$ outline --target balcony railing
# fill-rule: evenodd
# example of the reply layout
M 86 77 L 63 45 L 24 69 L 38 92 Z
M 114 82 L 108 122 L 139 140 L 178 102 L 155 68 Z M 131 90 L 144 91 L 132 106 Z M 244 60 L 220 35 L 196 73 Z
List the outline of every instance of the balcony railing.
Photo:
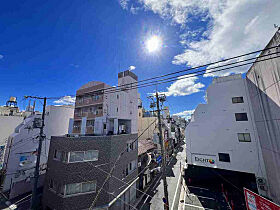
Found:
M 103 97 L 104 96 L 100 96 L 100 98 L 96 100 L 93 100 L 93 98 L 83 99 L 83 101 L 76 100 L 75 108 L 76 106 L 76 108 L 80 107 L 93 105 L 100 104 L 104 102 Z
M 72 132 L 75 133 L 80 133 L 80 127 L 74 127 Z
M 88 119 L 93 118 L 99 117 L 103 116 L 103 111 L 98 111 L 98 114 L 95 114 L 91 112 L 81 113 L 83 114 L 77 113 L 74 114 L 74 119 L 81 119 L 83 117 L 87 117 Z

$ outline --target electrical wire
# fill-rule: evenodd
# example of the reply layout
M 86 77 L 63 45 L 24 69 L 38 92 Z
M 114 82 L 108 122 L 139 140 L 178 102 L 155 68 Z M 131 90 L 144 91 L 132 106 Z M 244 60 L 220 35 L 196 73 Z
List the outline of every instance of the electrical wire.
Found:
M 250 55 L 254 55 L 254 54 L 279 47 L 279 45 L 260 50 L 255 51 L 240 55 L 228 58 L 223 60 L 210 63 L 194 67 L 185 69 L 178 71 L 150 78 L 126 84 L 113 87 L 103 88 L 93 91 L 97 93 L 101 91 L 104 92 L 107 90 L 113 90 L 114 93 L 117 88 L 125 87 L 123 88 L 127 89 L 127 86 L 131 86 L 134 84 L 138 84 L 146 81 L 153 80 L 168 76 L 172 75 L 177 74 L 188 71 L 205 67 L 210 67 L 208 66 L 214 65 L 219 63 L 223 63 L 227 61 L 232 60 L 246 56 Z M 265 57 L 270 55 L 277 54 L 277 51 L 276 53 L 272 53 L 267 55 L 262 55 L 256 58 L 256 57 L 239 61 L 237 62 L 224 65 L 223 66 L 226 66 L 244 62 L 250 60 L 254 59 L 258 59 L 262 57 Z M 51 97 L 48 99 L 58 99 L 62 97 L 64 96 L 62 96 L 60 97 Z M 221 66 L 217 66 L 217 67 L 210 68 L 213 69 L 221 67 Z M 71 96 L 76 96 L 74 95 L 68 95 Z
M 114 193 L 109 192 L 103 188 L 102 189 L 103 191 L 112 196 L 115 198 L 119 199 L 121 201 L 125 204 L 131 207 L 132 207 L 132 208 L 137 210 L 138 209 L 134 206 L 126 202 L 122 199 L 119 197 L 119 198 L 113 194 Z M 83 177 L 79 175 L 77 175 L 85 181 L 88 182 L 92 181 L 93 180 L 88 180 Z M 100 187 L 96 184 L 97 187 L 101 189 L 101 187 Z
M 128 186 L 131 184 L 129 183 L 128 183 L 117 177 L 113 175 L 110 175 L 110 173 L 100 168 L 99 169 L 99 165 L 97 166 L 94 165 L 90 162 L 84 162 L 87 164 L 107 174 L 121 182 Z M 153 124 L 155 123 L 157 119 L 155 120 L 142 132 L 140 136 L 139 136 L 132 142 L 130 143 L 133 143 L 138 140 L 139 137 L 143 135 L 146 130 Z M 140 190 L 135 187 L 131 186 L 131 187 L 140 192 L 147 195 L 147 196 L 151 197 L 153 197 L 143 191 Z M 126 151 L 129 146 L 129 144 L 124 150 L 124 152 Z M 93 169 L 89 171 L 87 172 L 90 173 L 95 169 Z M 138 175 L 144 172 L 144 170 L 142 170 Z M 129 182 L 133 182 L 135 180 L 132 180 Z M 62 148 L 63 146 L 60 143 L 60 145 Z M 122 154 L 123 152 L 119 153 Z M 161 199 L 157 199 L 160 200 L 161 202 Z M 65 146 L 64 148 L 66 149 Z M 103 189 L 102 187 L 101 190 Z M 58 143 L 59 144 L 59 140 Z M 81 173 L 80 171 L 79 173 Z
M 90 209 L 92 209 L 97 200 L 100 193 L 102 189 L 105 185 L 106 183 L 110 178 L 111 177 L 114 170 L 118 161 L 120 160 L 121 156 L 125 153 L 129 146 L 128 144 L 127 147 L 121 152 L 120 153 L 117 158 L 110 171 L 110 172 L 103 183 L 101 188 L 98 192 L 95 198 L 90 207 Z M 138 139 L 138 138 L 142 136 L 145 132 L 152 124 L 156 122 L 156 120 L 154 120 L 138 137 L 133 141 L 129 143 L 131 144 L 135 143 Z
M 267 60 L 273 59 L 279 57 L 279 56 L 274 57 L 269 59 L 261 60 L 259 60 L 260 58 L 265 57 L 272 55 L 279 54 L 278 52 L 275 53 L 271 53 L 266 55 L 262 55 L 256 58 L 251 58 L 219 66 L 213 67 L 206 69 L 193 72 L 181 75 L 175 77 L 171 77 L 163 79 L 156 81 L 148 82 L 141 85 L 138 85 L 139 82 L 140 83 L 144 81 L 152 80 L 156 78 L 160 78 L 175 74 L 200 68 L 205 67 L 222 62 L 236 58 L 236 57 L 212 63 L 210 63 L 200 66 L 179 71 L 176 72 L 158 76 L 153 78 L 143 80 L 136 82 L 118 86 L 114 87 L 99 89 L 93 92 L 84 94 L 88 95 L 106 94 L 110 93 L 119 92 L 126 90 L 130 90 L 132 89 L 146 87 L 158 84 L 162 84 L 165 82 L 160 82 L 175 78 L 179 79 L 181 79 L 176 77 L 181 77 L 186 75 L 195 74 L 200 72 L 204 72 L 204 74 L 207 74 L 220 71 L 227 70 L 233 68 L 239 67 Z M 234 66 L 226 69 L 223 69 L 215 71 L 208 72 L 209 70 L 214 69 L 215 69 L 236 64 L 243 63 L 250 60 L 256 60 L 253 62 L 251 62 L 241 65 Z M 58 99 L 63 97 L 65 96 L 62 96 L 58 97 L 50 97 L 47 99 Z M 125 88 L 117 89 L 117 87 L 122 87 L 125 86 Z M 270 49 L 278 47 L 279 46 L 274 46 L 276 47 L 268 48 Z M 245 55 L 251 54 L 256 52 L 251 52 L 253 53 L 248 53 Z M 71 96 L 75 97 L 75 95 L 68 95 Z M 238 56 L 242 58 L 242 55 Z M 137 84 L 137 85 L 133 86 L 133 84 Z M 172 81 L 168 81 L 168 82 L 172 82 L 173 80 Z

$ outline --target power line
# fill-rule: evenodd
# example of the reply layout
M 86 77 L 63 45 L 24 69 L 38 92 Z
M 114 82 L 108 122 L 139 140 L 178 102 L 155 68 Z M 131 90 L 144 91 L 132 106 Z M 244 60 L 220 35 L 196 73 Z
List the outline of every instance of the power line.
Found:
M 251 54 L 255 54 L 262 51 L 272 49 L 279 47 L 280 46 L 275 46 L 273 47 L 264 49 L 236 56 L 226 59 L 223 60 L 210 63 L 195 67 L 191 68 L 185 69 L 167 74 L 154 77 L 126 84 L 117 86 L 116 87 L 102 88 L 95 91 L 94 90 L 95 94 L 100 94 L 100 92 L 104 92 L 103 95 L 106 90 L 110 90 L 105 93 L 112 93 L 118 91 L 124 91 L 116 88 L 125 87 L 120 89 L 126 89 L 127 90 L 132 88 L 131 87 L 136 87 L 131 85 L 136 84 L 139 89 L 142 85 L 153 83 L 158 81 L 149 82 L 138 86 L 138 82 L 139 83 L 146 81 L 152 80 L 180 73 L 204 67 L 208 67 L 212 65 L 213 65 L 238 58 L 250 55 Z M 220 66 L 213 67 L 208 69 L 214 69 L 222 67 L 240 63 L 251 60 L 256 59 L 256 60 L 262 57 L 265 57 L 271 55 L 278 54 L 276 53 L 270 53 L 270 54 L 252 58 L 243 60 Z M 62 97 L 51 97 L 48 99 L 58 99 L 63 97 L 65 96 L 60 96 Z M 172 78 L 166 78 L 162 80 L 159 81 L 161 81 L 173 78 L 175 77 L 170 77 Z M 93 95 L 92 92 L 90 93 L 84 93 L 88 95 Z M 178 76 L 189 75 L 187 74 L 182 74 L 184 75 L 180 75 Z M 76 96 L 71 94 L 67 96 Z M 246 65 L 253 64 L 251 63 L 247 63 Z M 195 72 L 194 72 L 190 74 L 197 73 Z M 256 61 L 254 62 L 258 62 L 260 61 Z M 130 88 L 127 86 L 132 86 L 130 87 Z
M 98 192 L 95 198 L 90 207 L 91 210 L 95 204 L 102 189 L 110 178 L 111 177 L 114 170 L 118 161 L 119 161 L 121 157 L 126 151 L 129 146 L 128 144 L 127 146 L 118 156 L 110 171 L 110 172 L 103 183 L 101 188 Z M 137 141 L 139 137 L 141 137 L 144 133 L 156 120 L 154 120 L 154 122 L 149 125 L 133 142 L 130 142 L 130 144 L 132 144 Z
M 98 167 L 101 165 L 94 165 L 90 162 L 84 162 L 87 164 L 107 174 L 121 182 L 128 186 L 130 185 L 130 184 L 122 180 L 115 176 L 104 170 Z M 139 136 L 132 142 L 130 143 L 133 143 L 138 140 L 138 138 L 142 136 L 147 129 L 153 124 L 157 121 L 155 120 L 139 135 L 141 136 Z M 147 195 L 147 196 L 151 197 L 153 196 L 151 196 L 143 191 L 142 191 L 138 189 L 136 188 L 138 187 L 131 186 L 131 187 L 140 192 Z M 129 146 L 129 145 L 124 149 L 124 153 L 126 151 Z M 138 172 L 138 175 L 144 172 L 144 168 L 139 174 Z M 60 146 L 65 148 L 65 147 L 60 144 Z M 91 171 L 87 172 L 90 173 L 91 173 Z M 132 182 L 135 180 L 130 181 Z M 162 200 L 160 199 L 159 199 L 160 201 Z M 121 154 L 123 153 L 122 151 Z M 59 141 L 58 143 L 60 143 Z M 106 164 L 108 164 L 107 162 Z
M 121 198 L 116 196 L 112 193 L 109 192 L 103 188 L 99 187 L 96 183 L 97 188 L 98 187 L 108 194 L 113 196 L 114 198 L 118 199 L 124 203 L 125 204 L 131 207 L 132 207 L 132 208 L 137 210 L 138 209 L 134 206 L 126 202 L 122 199 Z M 78 174 L 79 177 L 83 179 L 83 180 L 88 182 L 92 180 L 88 180 L 83 177 L 79 175 Z
M 259 60 L 257 59 L 277 54 L 280 54 L 278 53 L 269 53 L 271 54 L 264 55 L 257 58 L 252 58 L 232 63 L 226 64 L 219 66 L 213 67 L 206 69 L 196 71 L 180 75 L 172 77 L 166 78 L 156 81 L 148 82 L 141 85 L 136 85 L 129 87 L 118 89 L 114 88 L 114 90 L 108 91 L 106 92 L 106 89 L 100 89 L 90 93 L 85 93 L 85 95 L 91 96 L 103 94 L 103 95 L 113 93 L 121 92 L 135 89 L 140 88 L 148 87 L 172 82 L 188 78 L 190 78 L 213 73 L 227 70 L 252 64 L 265 61 L 271 60 L 277 58 L 279 58 L 280 56 L 273 56 L 275 57 Z M 58 97 L 48 97 L 48 99 L 52 99 L 53 100 L 61 98 L 65 96 L 60 96 Z M 243 63 L 246 62 L 251 60 L 255 60 L 256 61 L 251 62 Z M 230 67 L 225 68 L 221 69 L 219 69 L 226 66 L 230 66 Z M 67 96 L 75 97 L 75 95 L 71 95 L 71 94 Z M 217 69 L 219 70 L 210 71 L 208 71 L 213 69 Z M 239 64 L 234 66 L 231 65 L 238 64 Z M 244 64 L 241 64 L 238 63 L 242 63 Z M 101 91 L 105 90 L 104 92 Z M 184 77 L 187 76 L 189 77 Z M 127 83 L 126 86 L 128 85 Z
M 225 59 L 218 61 L 217 61 L 194 67 L 185 69 L 178 71 L 162 75 L 157 76 L 155 77 L 149 78 L 135 82 L 130 83 L 114 87 L 102 88 L 95 91 L 96 92 L 104 91 L 109 90 L 113 90 L 113 91 L 117 88 L 124 87 L 124 88 L 130 85 L 141 83 L 146 81 L 153 80 L 164 77 L 172 75 L 177 74 L 188 71 L 201 68 L 204 67 L 206 67 L 220 63 L 226 62 L 227 61 L 232 60 L 246 56 L 255 54 L 261 52 L 279 47 L 278 45 L 272 47 L 260 50 L 254 51 L 244 54 L 243 54 Z M 254 57 L 250 60 L 254 59 L 258 59 Z M 72 96 L 74 95 L 70 95 L 68 96 Z M 263 56 L 258 56 L 261 57 Z M 53 98 L 56 99 L 58 98 Z M 242 62 L 241 60 L 240 62 Z

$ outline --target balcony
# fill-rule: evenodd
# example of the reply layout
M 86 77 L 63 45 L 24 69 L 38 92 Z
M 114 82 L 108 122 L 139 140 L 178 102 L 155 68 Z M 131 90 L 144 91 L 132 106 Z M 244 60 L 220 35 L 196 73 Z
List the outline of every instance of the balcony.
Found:
M 86 134 L 93 134 L 94 132 L 94 127 L 92 126 L 86 126 Z
M 103 96 L 99 96 L 101 97 L 99 98 L 96 100 L 95 100 L 92 98 L 83 99 L 82 101 L 76 100 L 75 108 L 76 106 L 76 108 L 88 106 L 94 105 L 101 104 L 105 101 L 104 100 Z
M 74 127 L 72 132 L 75 133 L 80 133 L 80 127 Z
M 75 113 L 74 115 L 74 119 L 77 120 L 81 120 L 83 116 L 84 117 L 87 117 L 87 119 L 93 119 L 97 117 L 102 117 L 103 115 L 103 111 L 99 110 L 101 111 L 98 111 L 98 114 L 95 114 L 91 112 L 81 113 L 83 114 L 79 113 Z

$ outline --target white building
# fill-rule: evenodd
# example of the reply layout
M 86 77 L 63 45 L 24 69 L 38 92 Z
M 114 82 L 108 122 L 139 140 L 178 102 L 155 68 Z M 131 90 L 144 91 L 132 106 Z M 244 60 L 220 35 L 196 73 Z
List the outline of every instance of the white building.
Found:
M 13 133 L 16 127 L 22 123 L 25 117 L 29 116 L 32 112 L 28 111 L 20 111 L 18 107 L 17 108 L 16 98 L 14 97 L 10 97 L 9 101 L 7 101 L 6 106 L 0 106 L 0 169 L 2 169 L 3 165 L 4 152 L 8 141 L 8 137 Z
M 39 128 L 34 128 L 33 124 L 35 118 L 42 118 L 41 114 L 35 114 L 28 117 L 19 125 L 15 128 L 14 133 L 10 135 L 6 148 L 4 161 L 5 179 L 3 185 L 3 191 L 10 191 L 10 199 L 27 192 L 31 191 L 32 187 L 30 180 L 34 173 L 34 169 L 36 161 L 36 152 L 38 145 Z M 47 161 L 49 146 L 51 136 L 68 134 L 69 119 L 73 117 L 74 113 L 74 106 L 46 106 L 46 111 L 44 133 L 46 136 L 45 140 L 42 145 L 42 150 L 40 164 L 41 169 L 40 174 L 45 173 L 45 170 Z M 39 180 L 41 185 L 43 180 Z
M 199 104 L 196 109 L 192 117 L 191 121 L 186 128 L 187 161 L 188 165 L 207 167 L 254 174 L 256 178 L 262 178 L 266 179 L 262 155 L 259 149 L 259 141 L 255 126 L 246 80 L 242 79 L 241 75 L 233 75 L 225 77 L 214 78 L 212 83 L 207 90 L 207 104 Z M 259 192 L 265 196 L 265 192 L 259 188 Z
M 136 88 L 138 79 L 136 75 L 130 71 L 126 71 L 118 73 L 118 88 L 110 86 L 102 82 L 93 81 L 86 84 L 76 91 L 75 115 L 74 116 L 73 131 L 69 131 L 70 133 L 83 134 L 108 135 L 117 134 L 124 132 L 127 133 L 137 133 L 137 121 L 138 93 Z

